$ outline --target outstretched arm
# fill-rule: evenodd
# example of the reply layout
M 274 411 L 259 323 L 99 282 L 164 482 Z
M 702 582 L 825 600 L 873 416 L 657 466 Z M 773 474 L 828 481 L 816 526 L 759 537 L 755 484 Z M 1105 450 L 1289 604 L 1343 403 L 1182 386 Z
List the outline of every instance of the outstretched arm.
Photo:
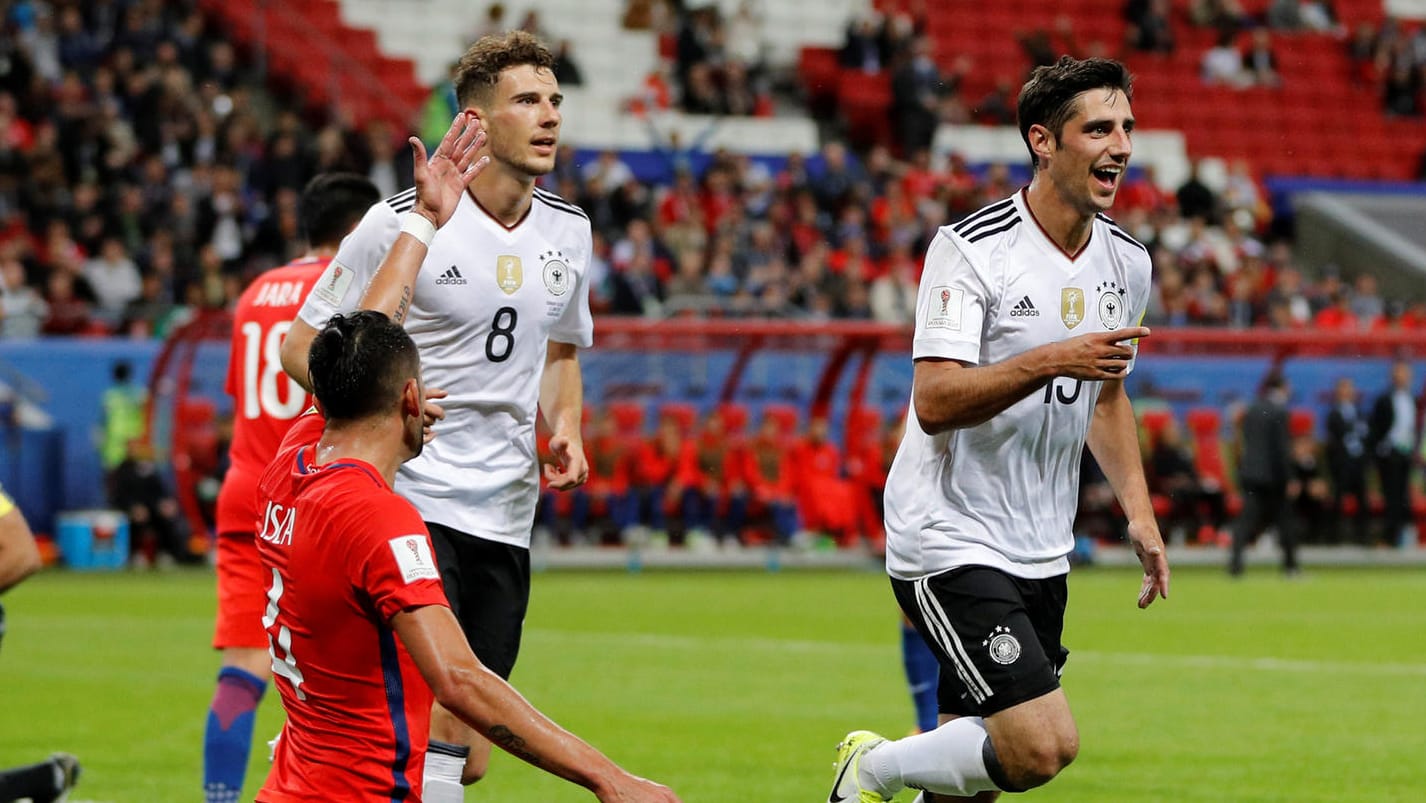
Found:
M 1087 444 L 1114 491 L 1128 518 L 1128 536 L 1144 570 L 1138 605 L 1144 609 L 1159 596 L 1168 597 L 1170 574 L 1165 548 L 1152 507 L 1142 464 L 1133 409 L 1120 379 L 1104 383 L 1090 425 Z
M 390 622 L 440 703 L 501 748 L 532 765 L 591 790 L 601 801 L 625 803 L 677 803 L 678 799 L 670 789 L 628 773 L 589 744 L 564 729 L 537 710 L 510 685 L 480 664 L 470 649 L 450 608 L 434 605 L 397 613 Z

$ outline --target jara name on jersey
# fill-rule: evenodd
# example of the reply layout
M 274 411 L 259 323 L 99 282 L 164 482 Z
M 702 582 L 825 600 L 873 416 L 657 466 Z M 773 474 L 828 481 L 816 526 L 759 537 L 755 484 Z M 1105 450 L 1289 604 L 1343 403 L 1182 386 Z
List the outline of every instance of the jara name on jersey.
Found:
M 282 307 L 290 307 L 300 305 L 305 298 L 303 282 L 297 281 L 286 281 L 267 284 L 262 287 L 253 303 L 254 306 Z

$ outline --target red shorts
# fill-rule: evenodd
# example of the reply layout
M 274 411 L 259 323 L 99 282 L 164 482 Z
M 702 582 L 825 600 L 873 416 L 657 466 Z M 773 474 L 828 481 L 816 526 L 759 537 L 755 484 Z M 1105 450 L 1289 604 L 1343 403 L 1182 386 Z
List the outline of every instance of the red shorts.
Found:
M 253 534 L 228 533 L 217 536 L 217 577 L 218 603 L 213 644 L 215 649 L 234 648 L 251 648 L 266 649 L 268 645 L 267 635 L 261 621 L 266 601 L 267 574 L 259 558 Z

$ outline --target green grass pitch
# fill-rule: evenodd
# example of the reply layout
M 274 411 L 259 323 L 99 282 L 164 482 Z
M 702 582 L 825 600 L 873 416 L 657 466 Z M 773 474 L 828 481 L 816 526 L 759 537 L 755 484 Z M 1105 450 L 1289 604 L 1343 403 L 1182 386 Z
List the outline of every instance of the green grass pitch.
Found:
M 1082 731 L 1081 757 L 1061 777 L 1025 798 L 1100 803 L 1158 801 L 1422 801 L 1426 792 L 1426 572 L 1415 570 L 1317 570 L 1302 582 L 1285 582 L 1266 570 L 1232 582 L 1215 570 L 1178 571 L 1169 602 L 1136 610 L 1137 574 L 1092 568 L 1073 573 L 1066 642 L 1073 651 L 1063 679 Z M 526 640 L 514 682 L 538 706 L 636 772 L 670 783 L 688 803 L 825 800 L 835 742 L 850 728 L 871 728 L 896 737 L 905 734 L 913 721 L 900 669 L 895 605 L 883 575 L 870 571 L 832 573 L 543 573 L 536 577 Z M 5 597 L 11 627 L 0 656 L 0 767 L 32 761 L 62 748 L 81 756 L 85 774 L 72 799 L 105 803 L 199 800 L 202 726 L 218 660 L 207 646 L 214 604 L 211 574 L 199 571 L 156 574 L 42 574 Z M 467 799 L 551 803 L 594 798 L 501 755 Z M 281 707 L 270 693 L 259 718 L 260 741 L 278 731 Z M 266 773 L 265 748 L 258 745 L 244 799 L 249 800 Z

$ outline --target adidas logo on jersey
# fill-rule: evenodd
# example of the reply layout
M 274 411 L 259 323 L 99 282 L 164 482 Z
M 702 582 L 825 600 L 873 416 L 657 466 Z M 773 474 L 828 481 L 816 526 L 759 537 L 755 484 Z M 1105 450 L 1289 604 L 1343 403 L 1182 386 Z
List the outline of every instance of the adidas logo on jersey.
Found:
M 1009 313 L 1011 317 L 1037 317 L 1041 314 L 1035 307 L 1028 296 L 1024 296 L 1012 309 Z
M 440 277 L 436 279 L 435 284 L 440 285 L 463 285 L 468 284 L 468 280 L 464 278 L 457 267 L 452 264 Z

